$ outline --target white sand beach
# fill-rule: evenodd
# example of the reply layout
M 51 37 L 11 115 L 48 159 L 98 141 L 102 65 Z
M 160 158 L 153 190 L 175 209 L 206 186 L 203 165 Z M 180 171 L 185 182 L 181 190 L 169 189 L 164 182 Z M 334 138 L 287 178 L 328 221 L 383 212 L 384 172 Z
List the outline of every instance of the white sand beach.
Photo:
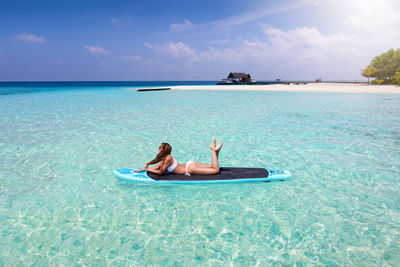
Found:
M 343 83 L 315 83 L 299 84 L 297 85 L 292 83 L 288 85 L 283 84 L 265 85 L 220 85 L 198 86 L 172 86 L 171 89 L 174 90 L 221 90 L 254 91 L 264 91 L 309 92 L 320 92 L 343 93 L 360 93 L 383 94 L 400 94 L 400 86 L 394 85 L 369 85 L 365 84 Z

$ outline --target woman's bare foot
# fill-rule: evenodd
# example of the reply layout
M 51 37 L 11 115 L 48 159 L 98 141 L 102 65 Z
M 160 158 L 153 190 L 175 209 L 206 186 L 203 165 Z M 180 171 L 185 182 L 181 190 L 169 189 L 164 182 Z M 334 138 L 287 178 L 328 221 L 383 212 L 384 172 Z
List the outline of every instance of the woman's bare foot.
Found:
M 215 151 L 218 152 L 219 152 L 223 145 L 223 144 L 222 140 L 221 143 L 220 141 L 216 147 L 215 146 Z
M 212 150 L 215 150 L 216 148 L 216 142 L 215 137 L 213 137 L 212 142 L 210 146 L 211 151 Z

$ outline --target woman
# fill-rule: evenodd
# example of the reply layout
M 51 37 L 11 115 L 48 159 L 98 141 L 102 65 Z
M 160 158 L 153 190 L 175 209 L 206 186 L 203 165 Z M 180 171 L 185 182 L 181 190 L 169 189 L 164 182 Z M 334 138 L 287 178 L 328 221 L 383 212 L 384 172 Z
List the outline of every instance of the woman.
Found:
M 160 175 L 165 173 L 166 171 L 171 172 L 175 174 L 184 174 L 189 177 L 192 174 L 215 174 L 219 173 L 220 169 L 218 163 L 218 155 L 221 148 L 222 148 L 223 142 L 220 142 L 217 146 L 216 143 L 215 138 L 213 138 L 210 148 L 212 152 L 212 164 L 204 164 L 193 161 L 190 161 L 185 164 L 179 164 L 171 155 L 172 147 L 167 143 L 162 143 L 159 148 L 157 156 L 153 160 L 148 163 L 144 164 L 144 169 L 135 170 L 135 172 L 146 171 Z M 160 163 L 154 167 L 148 167 L 148 165 L 152 165 L 158 163 Z

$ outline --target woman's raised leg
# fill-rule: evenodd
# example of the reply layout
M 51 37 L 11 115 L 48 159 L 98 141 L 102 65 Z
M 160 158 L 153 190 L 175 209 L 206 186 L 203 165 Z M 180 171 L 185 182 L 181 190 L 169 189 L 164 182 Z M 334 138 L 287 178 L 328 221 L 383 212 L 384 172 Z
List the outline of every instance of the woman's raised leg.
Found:
M 211 148 L 213 154 L 213 150 L 215 150 L 217 158 L 217 162 L 218 162 L 218 158 L 220 150 L 223 144 L 223 142 L 221 142 L 217 145 L 216 146 L 215 138 L 213 138 L 212 143 L 210 146 L 210 150 Z M 195 162 L 195 165 L 200 168 L 213 168 L 213 164 L 207 164 Z M 213 162 L 213 159 L 212 161 Z
M 212 167 L 199 167 L 198 164 L 190 164 L 188 167 L 188 172 L 191 174 L 215 174 L 219 173 L 220 169 L 218 164 L 218 160 L 216 150 L 214 150 L 216 149 L 212 150 Z
M 190 174 L 216 174 L 220 172 L 220 170 L 218 160 L 218 155 L 221 148 L 223 144 L 221 141 L 214 149 L 210 149 L 212 150 L 212 164 L 203 164 L 197 163 L 188 165 L 188 170 Z

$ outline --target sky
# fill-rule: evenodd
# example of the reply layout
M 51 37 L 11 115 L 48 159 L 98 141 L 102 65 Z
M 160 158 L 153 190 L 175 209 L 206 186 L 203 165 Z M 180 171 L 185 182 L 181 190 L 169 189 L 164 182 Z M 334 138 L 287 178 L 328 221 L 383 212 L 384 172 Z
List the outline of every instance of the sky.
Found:
M 0 81 L 87 81 L 218 80 L 224 78 L 231 72 L 247 72 L 257 80 L 313 80 L 318 79 L 344 81 L 364 80 L 359 71 L 371 62 L 372 58 L 392 48 L 400 48 L 400 1 L 394 0 L 209 0 L 196 1 L 184 0 L 163 1 L 159 0 L 134 1 L 74 0 L 64 1 L 0 0 Z

